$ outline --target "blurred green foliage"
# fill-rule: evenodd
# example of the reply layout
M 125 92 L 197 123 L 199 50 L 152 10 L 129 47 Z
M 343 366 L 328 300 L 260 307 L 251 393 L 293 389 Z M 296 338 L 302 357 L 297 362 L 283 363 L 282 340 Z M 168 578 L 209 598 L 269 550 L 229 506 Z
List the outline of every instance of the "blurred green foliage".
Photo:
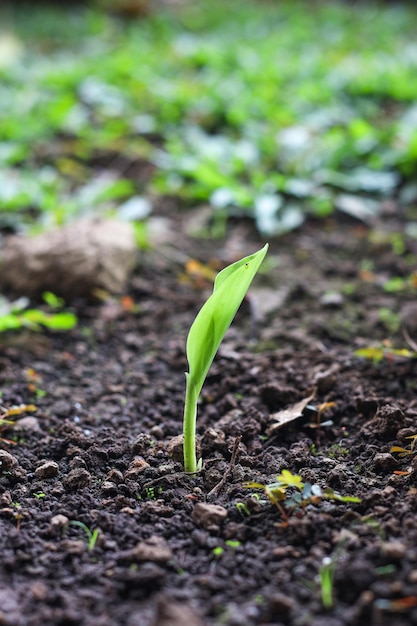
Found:
M 417 9 L 406 5 L 351 4 L 316 2 L 312 11 L 303 2 L 180 2 L 175 11 L 160 10 L 128 20 L 90 6 L 16 5 L 3 13 L 0 41 L 0 229 L 44 228 L 92 211 L 116 213 L 133 196 L 138 202 L 168 196 L 177 198 L 179 207 L 209 203 L 221 224 L 231 215 L 249 215 L 263 234 L 280 234 L 300 225 L 307 215 L 324 216 L 338 209 L 365 220 L 380 211 L 381 199 L 396 196 L 406 206 L 416 207 L 417 187 L 413 181 L 417 165 L 417 47 L 415 40 Z

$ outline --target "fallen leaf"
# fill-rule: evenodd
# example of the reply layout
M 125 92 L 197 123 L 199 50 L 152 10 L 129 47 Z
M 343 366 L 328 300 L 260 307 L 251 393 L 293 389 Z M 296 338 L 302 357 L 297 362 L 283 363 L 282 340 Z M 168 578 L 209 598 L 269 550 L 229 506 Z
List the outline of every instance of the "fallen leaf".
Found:
M 315 389 L 309 396 L 283 410 L 277 412 L 270 415 L 270 420 L 272 423 L 267 430 L 267 435 L 271 435 L 284 426 L 303 416 L 303 413 L 306 407 L 315 396 Z

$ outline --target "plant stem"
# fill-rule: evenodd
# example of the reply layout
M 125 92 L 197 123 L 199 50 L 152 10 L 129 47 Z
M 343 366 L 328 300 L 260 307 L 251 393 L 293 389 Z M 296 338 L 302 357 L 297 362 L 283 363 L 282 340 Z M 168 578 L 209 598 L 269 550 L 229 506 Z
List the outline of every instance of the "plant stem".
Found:
M 183 429 L 184 440 L 183 444 L 184 462 L 184 466 L 185 472 L 192 473 L 197 472 L 196 445 L 196 425 L 197 401 L 194 384 L 191 379 L 189 373 L 186 373 L 186 389 L 184 410 Z

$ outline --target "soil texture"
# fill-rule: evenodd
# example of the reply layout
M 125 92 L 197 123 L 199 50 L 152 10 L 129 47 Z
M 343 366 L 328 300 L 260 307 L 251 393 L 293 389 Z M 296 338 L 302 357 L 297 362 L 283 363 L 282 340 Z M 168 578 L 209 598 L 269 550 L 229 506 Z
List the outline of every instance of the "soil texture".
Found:
M 1 337 L 0 377 L 1 403 L 13 425 L 3 429 L 0 450 L 0 539 L 1 543 L 0 624 L 7 626 L 186 626 L 215 625 L 344 626 L 417 624 L 417 495 L 413 438 L 417 433 L 416 360 L 390 353 L 390 348 L 408 348 L 407 339 L 417 340 L 416 268 L 417 240 L 405 235 L 406 219 L 388 207 L 381 221 L 370 227 L 343 217 L 305 224 L 302 230 L 270 242 L 269 254 L 217 355 L 202 391 L 197 425 L 204 469 L 194 476 L 182 473 L 180 440 L 186 372 L 185 339 L 193 318 L 212 288 L 206 274 L 263 246 L 248 223 L 231 224 L 227 239 L 215 242 L 186 236 L 188 215 L 166 211 L 158 218 L 164 226 L 164 244 L 143 253 L 124 296 L 94 303 L 75 302 L 80 325 L 69 333 L 23 333 Z M 302 477 L 303 482 L 361 499 L 354 503 L 316 496 L 296 507 L 284 499 L 274 504 L 262 489 L 245 486 L 249 482 L 270 485 L 284 469 Z M 385 357 L 375 361 L 355 356 L 356 349 L 383 346 Z M 404 448 L 409 454 L 390 452 L 393 445 Z

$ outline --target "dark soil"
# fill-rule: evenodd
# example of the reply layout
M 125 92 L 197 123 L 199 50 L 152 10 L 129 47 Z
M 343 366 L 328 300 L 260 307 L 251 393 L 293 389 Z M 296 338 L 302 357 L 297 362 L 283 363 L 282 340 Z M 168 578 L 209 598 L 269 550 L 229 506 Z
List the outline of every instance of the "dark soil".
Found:
M 1 403 L 5 408 L 34 403 L 38 411 L 15 416 L 16 426 L 1 434 L 17 443 L 1 445 L 0 522 L 1 533 L 0 624 L 10 626 L 195 626 L 200 624 L 317 626 L 417 624 L 417 490 L 415 484 L 415 456 L 389 453 L 393 445 L 409 448 L 417 431 L 416 361 L 389 356 L 377 363 L 354 356 L 354 350 L 391 339 L 396 347 L 407 347 L 400 328 L 405 324 L 411 337 L 417 338 L 415 286 L 392 293 L 382 289 L 387 278 L 407 276 L 416 270 L 417 240 L 405 237 L 401 251 L 393 234 L 404 232 L 405 219 L 389 211 L 373 229 L 339 218 L 307 225 L 299 232 L 272 242 L 265 267 L 226 337 L 203 388 L 198 421 L 204 466 L 197 476 L 183 474 L 175 438 L 181 433 L 186 364 L 184 346 L 189 327 L 211 286 L 200 276 L 183 275 L 186 258 L 227 263 L 261 246 L 248 225 L 233 225 L 225 243 L 186 238 L 185 224 L 167 213 L 164 217 L 173 233 L 173 241 L 144 254 L 127 290 L 138 310 L 125 298 L 95 304 L 78 303 L 79 327 L 66 334 L 3 336 L 0 364 Z M 359 504 L 322 500 L 298 509 L 285 508 L 288 519 L 259 490 L 243 486 L 248 481 L 271 483 L 284 468 L 300 475 L 305 481 L 362 499 Z M 301 417 L 267 436 L 275 413 L 307 398 L 313 388 L 315 395 Z M 334 573 L 332 606 L 323 606 L 319 577 L 328 556 Z M 333 402 L 321 417 L 325 425 L 315 429 L 320 404 Z

